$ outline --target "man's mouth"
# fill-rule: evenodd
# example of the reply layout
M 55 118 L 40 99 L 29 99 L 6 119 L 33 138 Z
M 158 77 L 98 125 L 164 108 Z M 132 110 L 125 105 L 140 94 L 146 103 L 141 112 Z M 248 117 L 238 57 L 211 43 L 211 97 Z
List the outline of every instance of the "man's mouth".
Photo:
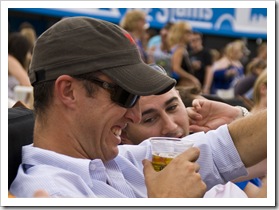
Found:
M 120 138 L 122 131 L 121 127 L 118 126 L 114 126 L 111 130 L 114 135 L 118 138 Z

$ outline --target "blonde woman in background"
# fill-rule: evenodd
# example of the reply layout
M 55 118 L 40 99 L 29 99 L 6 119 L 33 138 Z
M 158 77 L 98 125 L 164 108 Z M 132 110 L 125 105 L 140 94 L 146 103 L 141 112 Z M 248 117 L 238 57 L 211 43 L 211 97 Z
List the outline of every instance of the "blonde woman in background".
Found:
M 246 49 L 244 42 L 240 40 L 236 40 L 227 44 L 224 51 L 224 56 L 223 54 L 222 58 L 215 62 L 212 69 L 213 71 L 213 77 L 212 88 L 211 93 L 216 94 L 221 97 L 224 98 L 234 98 L 234 90 L 233 88 L 236 83 L 240 78 L 244 77 L 244 68 L 240 60 L 244 55 Z
M 135 41 L 141 55 L 142 60 L 146 63 L 150 62 L 149 61 L 148 55 L 144 47 L 143 41 L 145 37 L 145 31 L 148 27 L 148 25 L 146 22 L 146 15 L 143 11 L 139 10 L 129 10 L 122 19 L 120 23 L 120 26 L 124 29 L 129 32 L 132 37 Z
M 252 109 L 251 110 L 252 113 L 254 113 L 266 108 L 267 108 L 267 70 L 265 69 L 259 76 L 256 81 L 254 85 L 253 99 L 254 105 Z
M 201 85 L 198 79 L 193 75 L 193 71 L 189 57 L 189 55 L 187 49 L 187 44 L 188 44 L 190 40 L 190 36 L 192 33 L 192 29 L 191 25 L 187 22 L 183 21 L 179 21 L 174 24 L 170 29 L 168 36 L 168 40 L 172 55 L 171 61 L 172 71 L 172 77 L 176 79 L 178 83 L 176 84 L 179 86 L 195 86 L 201 89 Z

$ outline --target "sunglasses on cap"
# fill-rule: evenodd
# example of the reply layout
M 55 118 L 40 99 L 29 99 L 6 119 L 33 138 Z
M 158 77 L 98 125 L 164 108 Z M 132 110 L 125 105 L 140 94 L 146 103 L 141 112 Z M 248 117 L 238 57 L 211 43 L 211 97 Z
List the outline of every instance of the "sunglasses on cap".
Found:
M 111 96 L 111 100 L 115 103 L 122 107 L 127 108 L 132 108 L 136 103 L 140 97 L 140 96 L 132 94 L 125 90 L 121 87 L 115 84 L 110 83 L 102 80 L 98 78 L 91 78 L 79 76 L 75 76 L 75 78 L 79 79 L 83 79 L 91 82 L 96 84 L 100 87 L 109 91 Z

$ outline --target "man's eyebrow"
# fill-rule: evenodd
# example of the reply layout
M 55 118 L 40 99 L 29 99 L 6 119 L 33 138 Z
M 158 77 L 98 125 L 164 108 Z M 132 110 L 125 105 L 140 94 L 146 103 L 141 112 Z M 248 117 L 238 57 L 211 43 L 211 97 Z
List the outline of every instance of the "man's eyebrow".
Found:
M 155 112 L 156 112 L 156 110 L 152 108 L 147 110 L 143 112 L 142 111 L 142 116 L 147 115 L 145 114 L 149 114 Z
M 166 106 L 173 102 L 174 101 L 178 101 L 178 97 L 175 96 L 171 98 L 165 102 L 165 106 Z
M 165 105 L 166 106 L 170 104 L 174 101 L 177 101 L 178 99 L 179 98 L 175 96 L 171 98 L 164 103 Z M 149 114 L 155 112 L 157 112 L 155 111 L 157 110 L 152 108 L 147 110 L 143 112 L 142 111 L 142 116 L 147 115 L 145 114 Z

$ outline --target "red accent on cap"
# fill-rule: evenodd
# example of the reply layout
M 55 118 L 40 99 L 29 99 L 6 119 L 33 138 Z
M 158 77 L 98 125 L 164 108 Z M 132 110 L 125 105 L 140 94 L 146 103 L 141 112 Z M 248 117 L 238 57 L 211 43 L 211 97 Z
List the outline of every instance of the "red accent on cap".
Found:
M 123 34 L 127 37 L 126 38 L 130 40 L 131 44 L 134 44 L 135 46 L 135 42 L 131 35 L 129 33 L 125 33 Z

